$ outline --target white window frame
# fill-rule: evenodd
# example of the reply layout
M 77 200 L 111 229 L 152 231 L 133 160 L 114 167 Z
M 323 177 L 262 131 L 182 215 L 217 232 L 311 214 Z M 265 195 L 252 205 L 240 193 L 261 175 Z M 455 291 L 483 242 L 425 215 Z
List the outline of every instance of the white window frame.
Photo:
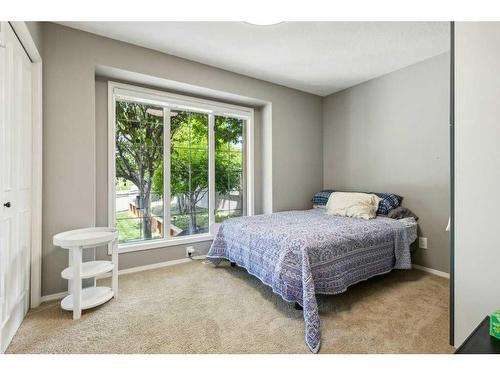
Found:
M 170 123 L 168 115 L 171 109 L 187 109 L 207 113 L 209 117 L 209 233 L 172 238 L 165 238 L 161 239 L 119 244 L 118 251 L 122 253 L 166 247 L 211 240 L 213 239 L 218 226 L 214 221 L 215 215 L 215 162 L 214 119 L 216 115 L 241 118 L 245 120 L 244 149 L 244 184 L 246 216 L 254 215 L 254 110 L 250 108 L 187 96 L 170 93 L 117 82 L 109 81 L 108 86 L 108 225 L 112 227 L 116 226 L 115 213 L 116 188 L 115 153 L 115 130 L 116 100 L 128 100 L 157 105 L 164 108 L 164 128 L 168 127 Z M 170 163 L 169 156 L 169 137 L 164 137 L 164 176 L 169 176 Z M 169 178 L 164 178 L 164 208 L 170 197 L 170 184 Z M 169 222 L 170 209 L 164 210 L 165 223 Z M 169 134 L 168 129 L 164 129 L 164 134 Z

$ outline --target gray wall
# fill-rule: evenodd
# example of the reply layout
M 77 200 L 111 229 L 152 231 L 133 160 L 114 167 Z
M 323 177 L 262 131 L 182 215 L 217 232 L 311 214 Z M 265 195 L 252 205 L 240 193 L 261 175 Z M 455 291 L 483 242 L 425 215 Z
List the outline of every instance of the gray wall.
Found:
M 350 190 L 388 192 L 394 192 L 404 197 L 403 205 L 414 211 L 420 218 L 419 222 L 420 236 L 428 237 L 428 250 L 417 249 L 414 258 L 414 263 L 449 273 L 449 235 L 445 232 L 449 211 L 449 52 L 326 97 L 323 104 L 323 119 L 324 187 Z
M 43 167 L 43 227 L 42 294 L 46 295 L 66 290 L 66 283 L 60 277 L 60 272 L 67 264 L 67 251 L 52 246 L 52 235 L 65 230 L 96 225 L 103 217 L 98 217 L 96 208 L 105 204 L 98 192 L 102 187 L 102 179 L 97 167 L 96 154 L 104 136 L 102 127 L 96 127 L 96 94 L 95 65 L 110 66 L 134 72 L 259 99 L 272 103 L 272 111 L 267 108 L 263 112 L 272 119 L 272 131 L 262 147 L 267 153 L 272 146 L 272 170 L 266 169 L 261 178 L 272 179 L 272 192 L 261 193 L 262 200 L 270 200 L 274 211 L 309 208 L 311 195 L 322 186 L 322 172 L 321 109 L 322 101 L 320 97 L 143 48 L 50 23 L 44 23 L 42 40 L 44 72 L 43 81 L 44 112 Z M 123 267 L 135 266 L 184 257 L 184 248 L 170 247 L 152 251 L 127 254 L 120 258 Z M 199 247 L 207 248 L 207 242 Z M 273 144 L 268 144 L 270 137 Z
M 42 32 L 43 24 L 42 22 L 34 21 L 27 21 L 26 23 L 25 21 L 26 27 L 27 27 L 40 54 L 41 56 L 43 53 L 43 47 Z
M 455 165 L 455 346 L 459 346 L 485 316 L 500 308 L 500 257 L 498 233 L 499 229 L 499 220 L 495 215 L 500 209 L 500 200 L 496 199 L 500 182 L 500 149 L 499 145 L 500 133 L 500 75 L 498 67 L 500 59 L 500 23 L 496 22 L 467 23 L 457 22 L 455 28 Z

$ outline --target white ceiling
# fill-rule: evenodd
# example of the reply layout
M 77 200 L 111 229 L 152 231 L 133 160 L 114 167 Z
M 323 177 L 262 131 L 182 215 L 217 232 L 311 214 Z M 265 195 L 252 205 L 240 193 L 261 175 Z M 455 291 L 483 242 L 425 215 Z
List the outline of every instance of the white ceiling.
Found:
M 64 25 L 181 57 L 318 95 L 324 96 L 437 55 L 449 50 L 449 23 L 445 22 L 288 22 L 267 26 L 258 26 L 243 22 L 65 22 Z

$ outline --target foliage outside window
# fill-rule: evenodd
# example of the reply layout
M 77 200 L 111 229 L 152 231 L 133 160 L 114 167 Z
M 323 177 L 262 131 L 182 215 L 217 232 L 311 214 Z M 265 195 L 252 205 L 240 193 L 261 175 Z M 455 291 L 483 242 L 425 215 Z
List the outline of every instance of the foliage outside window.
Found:
M 237 117 L 225 116 L 189 110 L 164 107 L 139 101 L 116 99 L 115 104 L 115 219 L 120 243 L 196 235 L 210 232 L 210 221 L 221 222 L 227 218 L 241 216 L 245 214 L 244 179 L 244 132 L 246 120 Z M 215 202 L 210 203 L 210 149 L 214 149 L 214 192 Z M 209 139 L 209 128 L 211 121 L 214 125 L 213 140 Z M 165 168 L 164 160 L 170 160 L 169 168 Z M 214 210 L 212 220 L 209 210 L 211 206 Z M 165 131 L 170 132 L 165 139 Z M 170 175 L 164 176 L 165 170 Z

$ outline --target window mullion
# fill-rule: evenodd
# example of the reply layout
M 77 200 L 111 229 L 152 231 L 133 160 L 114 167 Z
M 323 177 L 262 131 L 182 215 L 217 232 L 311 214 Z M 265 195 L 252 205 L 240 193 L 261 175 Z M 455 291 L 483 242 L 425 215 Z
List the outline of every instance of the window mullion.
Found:
M 171 113 L 169 107 L 164 107 L 163 110 L 164 127 L 163 132 L 163 193 L 163 218 L 164 222 L 163 227 L 163 234 L 164 238 L 169 239 L 171 238 L 170 229 L 171 215 L 170 208 L 171 204 L 170 181 L 170 143 Z
M 116 148 L 115 138 L 116 130 L 116 98 L 114 92 L 114 88 L 108 85 L 108 226 L 115 228 L 117 227 L 116 216 L 116 162 L 115 158 Z M 108 244 L 108 255 L 112 255 L 112 248 L 113 244 Z
M 248 185 L 247 170 L 248 166 L 247 165 L 247 150 L 248 136 L 247 138 L 248 121 L 244 119 L 243 124 L 243 129 L 242 133 L 243 137 L 242 148 L 242 178 L 243 206 L 242 208 L 243 212 L 243 216 L 247 216 L 249 211 L 248 198 L 248 188 L 247 183 Z
M 213 113 L 209 115 L 208 137 L 209 155 L 209 206 L 209 232 L 212 233 L 215 222 L 215 208 L 216 210 L 215 201 L 215 118 Z
M 245 216 L 250 216 L 254 215 L 254 162 L 254 124 L 253 111 L 252 115 L 244 121 L 244 136 L 243 140 L 244 148 L 244 169 L 243 174 L 245 190 L 244 197 Z

